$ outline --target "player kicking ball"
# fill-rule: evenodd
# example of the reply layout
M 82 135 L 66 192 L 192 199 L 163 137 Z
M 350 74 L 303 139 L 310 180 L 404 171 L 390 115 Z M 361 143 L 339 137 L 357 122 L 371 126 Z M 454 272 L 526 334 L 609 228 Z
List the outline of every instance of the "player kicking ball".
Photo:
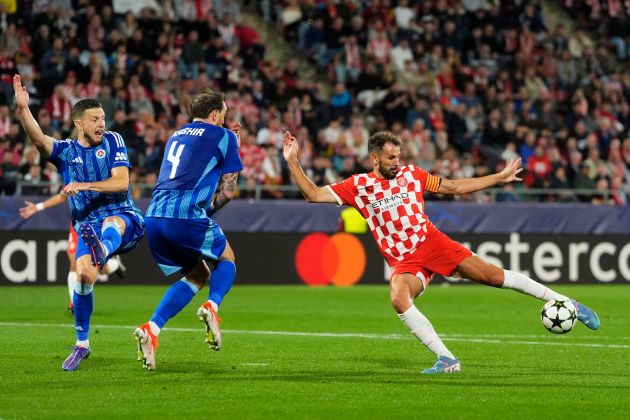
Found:
M 67 277 L 67 286 L 70 300 L 67 309 L 70 315 L 74 315 L 74 309 L 73 296 L 77 281 L 77 277 L 75 260 L 75 256 L 78 243 L 78 235 L 71 223 L 70 225 L 67 244 L 67 253 L 69 261 L 69 269 Z M 25 201 L 25 206 L 19 209 L 20 218 L 27 219 L 37 213 L 61 204 L 67 203 L 67 195 L 63 193 L 59 193 L 42 202 L 36 203 Z M 125 277 L 126 267 L 122 262 L 119 255 L 115 255 L 107 261 L 106 265 L 97 276 L 97 281 L 107 281 L 109 274 L 114 273 L 121 279 Z
M 208 300 L 198 309 L 197 315 L 206 327 L 206 341 L 212 350 L 220 350 L 222 343 L 217 312 L 225 296 L 229 291 L 234 281 L 236 270 L 234 254 L 221 229 L 211 216 L 228 202 L 235 194 L 238 172 L 243 168 L 238 152 L 238 132 L 241 124 L 236 122 L 231 131 L 222 127 L 227 110 L 224 94 L 203 88 L 191 100 L 191 114 L 193 121 L 174 132 L 167 142 L 159 176 L 146 214 L 147 236 L 153 257 L 166 276 L 179 271 L 184 276 L 167 290 L 150 320 L 135 330 L 134 335 L 138 344 L 138 359 L 147 370 L 156 370 L 155 352 L 158 346 L 158 336 L 165 323 L 180 312 L 209 280 L 210 286 Z
M 460 372 L 460 362 L 444 344 L 429 321 L 414 305 L 414 301 L 428 286 L 432 277 L 436 273 L 446 276 L 459 276 L 490 286 L 511 289 L 545 301 L 570 299 L 517 272 L 501 269 L 485 261 L 438 230 L 428 219 L 424 212 L 423 192 L 427 191 L 440 194 L 461 195 L 481 190 L 502 183 L 520 181 L 520 159 L 510 162 L 502 172 L 483 177 L 451 180 L 435 176 L 414 165 L 400 165 L 401 140 L 390 132 L 377 132 L 369 139 L 368 150 L 373 166 L 373 172 L 354 175 L 341 182 L 321 187 L 316 186 L 305 174 L 298 160 L 298 143 L 290 133 L 286 132 L 283 139 L 284 156 L 294 181 L 308 202 L 345 204 L 356 208 L 367 221 L 381 252 L 392 269 L 390 284 L 390 299 L 393 307 L 404 324 L 416 338 L 437 356 L 437 362 L 430 368 L 421 371 L 425 374 Z M 595 330 L 599 328 L 600 322 L 595 312 L 571 299 L 578 311 L 578 319 L 589 328 Z
M 68 371 L 77 370 L 81 362 L 90 356 L 89 334 L 91 317 L 93 310 L 93 287 L 99 272 L 113 255 L 130 251 L 136 247 L 143 234 L 144 222 L 141 212 L 135 205 L 129 193 L 129 163 L 124 139 L 118 133 L 105 131 L 105 115 L 101 104 L 92 99 L 82 99 L 72 106 L 72 117 L 77 133 L 77 140 L 56 140 L 44 134 L 28 107 L 29 95 L 26 88 L 22 86 L 20 76 L 16 75 L 13 79 L 17 112 L 24 130 L 41 155 L 56 166 L 65 184 L 62 192 L 68 196 L 72 224 L 79 234 L 75 256 L 77 279 L 73 295 L 75 326 L 77 341 L 71 353 L 62 365 L 62 369 Z

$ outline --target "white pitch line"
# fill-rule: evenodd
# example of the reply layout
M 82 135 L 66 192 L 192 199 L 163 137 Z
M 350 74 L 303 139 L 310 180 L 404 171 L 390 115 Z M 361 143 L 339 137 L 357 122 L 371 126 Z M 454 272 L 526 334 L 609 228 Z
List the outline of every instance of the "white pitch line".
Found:
M 494 335 L 495 339 L 481 338 L 475 338 L 481 335 L 446 334 L 442 334 L 446 341 L 472 342 L 476 343 L 499 344 L 566 346 L 601 348 L 630 348 L 630 345 L 618 344 L 586 343 L 571 342 L 535 341 L 501 340 L 500 337 L 519 338 L 519 337 L 526 338 L 533 337 L 530 335 L 519 336 L 515 335 Z M 267 335 L 286 336 L 313 337 L 342 338 L 356 338 L 373 339 L 394 340 L 407 339 L 410 335 L 394 334 L 343 333 L 311 332 L 272 331 L 264 330 L 231 330 L 227 329 L 222 331 L 229 334 Z M 72 328 L 72 324 L 23 323 L 19 322 L 0 322 L 0 327 L 13 327 L 66 328 Z M 137 326 L 112 325 L 94 324 L 90 328 L 134 330 Z M 200 332 L 199 328 L 175 328 L 166 327 L 164 331 L 187 332 Z

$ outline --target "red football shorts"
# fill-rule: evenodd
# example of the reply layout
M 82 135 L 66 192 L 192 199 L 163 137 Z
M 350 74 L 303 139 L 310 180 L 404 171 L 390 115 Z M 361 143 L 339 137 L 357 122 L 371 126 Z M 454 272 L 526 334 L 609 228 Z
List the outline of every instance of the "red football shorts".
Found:
M 76 253 L 77 246 L 78 242 L 78 235 L 74 228 L 73 228 L 71 224 L 68 238 L 67 253 L 73 255 Z
M 392 268 L 392 276 L 396 274 L 409 273 L 418 277 L 426 288 L 435 273 L 447 276 L 451 275 L 457 266 L 465 259 L 473 255 L 471 251 L 438 230 L 430 229 L 426 240 L 415 251 L 414 253 L 405 257 L 405 259 L 395 264 Z

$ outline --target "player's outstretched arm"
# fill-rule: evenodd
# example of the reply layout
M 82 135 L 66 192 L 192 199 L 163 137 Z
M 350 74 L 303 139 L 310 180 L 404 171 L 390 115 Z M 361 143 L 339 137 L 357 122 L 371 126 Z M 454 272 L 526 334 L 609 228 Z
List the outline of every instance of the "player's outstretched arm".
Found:
M 437 191 L 436 192 L 440 194 L 461 195 L 482 190 L 501 183 L 509 183 L 515 181 L 523 181 L 517 176 L 524 169 L 520 167 L 521 163 L 521 158 L 515 160 L 511 160 L 501 172 L 482 177 L 459 179 L 455 180 L 443 179 Z
M 72 182 L 66 185 L 63 189 L 63 193 L 73 196 L 82 191 L 93 191 L 101 193 L 120 193 L 127 192 L 129 188 L 129 169 L 125 166 L 119 166 L 111 169 L 111 177 L 106 180 L 102 181 L 83 183 Z
M 29 108 L 29 95 L 25 86 L 22 86 L 20 75 L 14 75 L 13 80 L 13 84 L 15 95 L 15 101 L 17 108 L 17 112 L 22 126 L 33 143 L 43 157 L 48 158 L 52 152 L 53 148 L 53 139 L 43 133 L 39 125 L 32 114 Z
M 36 213 L 56 206 L 61 204 L 67 202 L 67 195 L 63 193 L 59 193 L 44 201 L 36 204 L 29 201 L 25 201 L 25 206 L 19 209 L 19 214 L 23 219 L 27 219 Z
M 305 174 L 298 160 L 298 144 L 296 138 L 291 135 L 287 130 L 284 135 L 283 144 L 283 154 L 294 182 L 298 187 L 307 201 L 317 203 L 337 203 L 336 199 L 327 188 L 317 187 Z

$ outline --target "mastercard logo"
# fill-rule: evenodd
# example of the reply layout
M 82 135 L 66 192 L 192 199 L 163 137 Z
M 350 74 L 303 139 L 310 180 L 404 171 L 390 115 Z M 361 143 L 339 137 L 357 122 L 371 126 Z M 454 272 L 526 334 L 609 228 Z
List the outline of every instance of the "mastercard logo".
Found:
M 366 265 L 366 255 L 363 246 L 356 236 L 345 233 L 338 233 L 331 236 L 321 233 L 312 233 L 302 239 L 297 248 L 295 256 L 295 265 L 297 273 L 305 284 L 316 286 L 331 284 L 338 286 L 350 286 L 358 282 L 365 271 Z

